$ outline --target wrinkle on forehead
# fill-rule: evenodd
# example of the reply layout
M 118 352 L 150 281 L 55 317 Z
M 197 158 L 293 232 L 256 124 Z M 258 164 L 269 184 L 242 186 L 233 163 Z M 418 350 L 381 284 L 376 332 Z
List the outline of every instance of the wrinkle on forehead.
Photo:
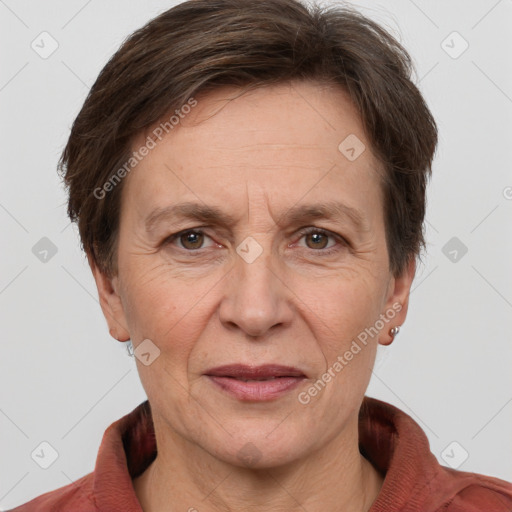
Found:
M 147 215 L 150 209 L 161 208 L 194 198 L 212 206 L 220 206 L 238 217 L 248 215 L 272 218 L 276 223 L 286 209 L 298 204 L 330 202 L 337 199 L 349 207 L 367 211 L 367 218 L 384 212 L 372 212 L 368 202 L 378 200 L 374 184 L 379 184 L 377 165 L 365 138 L 366 151 L 354 162 L 350 162 L 339 152 L 338 145 L 349 133 L 357 132 L 363 138 L 361 121 L 355 109 L 340 89 L 325 89 L 312 84 L 304 84 L 304 89 L 282 85 L 255 89 L 227 102 L 228 89 L 214 91 L 198 99 L 198 104 L 184 121 L 159 142 L 127 179 L 135 180 L 132 193 L 136 193 L 141 215 Z M 197 123 L 212 109 L 217 109 L 217 114 Z M 223 101 L 225 108 L 217 108 Z

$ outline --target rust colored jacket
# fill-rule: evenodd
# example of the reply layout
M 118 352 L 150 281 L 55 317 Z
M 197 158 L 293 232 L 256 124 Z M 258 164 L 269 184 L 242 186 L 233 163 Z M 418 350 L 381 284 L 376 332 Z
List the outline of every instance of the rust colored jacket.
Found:
M 512 484 L 497 478 L 451 469 L 440 465 L 430 450 L 428 440 L 421 428 L 412 418 L 394 406 L 373 398 L 365 397 L 359 415 L 359 450 L 385 476 L 382 488 L 369 512 L 512 512 Z M 142 473 L 156 456 L 156 447 L 150 407 L 147 400 L 106 429 L 98 454 L 94 471 L 71 484 L 40 496 L 16 508 L 10 512 L 143 512 L 132 486 L 132 479 Z

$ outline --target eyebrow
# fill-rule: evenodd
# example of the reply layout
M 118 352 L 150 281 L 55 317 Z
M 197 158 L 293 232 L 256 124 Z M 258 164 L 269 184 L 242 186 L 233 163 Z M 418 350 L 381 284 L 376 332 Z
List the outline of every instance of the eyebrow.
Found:
M 237 221 L 237 217 L 214 206 L 193 202 L 185 202 L 153 210 L 145 220 L 145 227 L 148 232 L 153 231 L 160 222 L 164 221 L 168 222 L 182 220 L 192 220 L 227 227 L 235 225 Z M 277 225 L 293 225 L 317 219 L 333 220 L 346 218 L 357 228 L 362 231 L 367 231 L 369 227 L 365 216 L 357 209 L 337 201 L 326 201 L 326 202 L 302 205 L 294 205 L 283 213 L 276 222 Z
M 162 208 L 158 208 L 148 215 L 145 221 L 146 231 L 150 232 L 154 230 L 157 224 L 163 221 L 190 220 L 227 226 L 235 225 L 236 221 L 235 216 L 223 211 L 216 207 L 194 202 L 186 202 Z
M 338 201 L 326 201 L 326 202 L 303 205 L 296 205 L 287 210 L 277 222 L 278 226 L 282 223 L 284 218 L 284 223 L 295 224 L 312 220 L 319 219 L 334 220 L 347 218 L 355 227 L 363 231 L 367 231 L 369 227 L 365 216 L 357 209 Z

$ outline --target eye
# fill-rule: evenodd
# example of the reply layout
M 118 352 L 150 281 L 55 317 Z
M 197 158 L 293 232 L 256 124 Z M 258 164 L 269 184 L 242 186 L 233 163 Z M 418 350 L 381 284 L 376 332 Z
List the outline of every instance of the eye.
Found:
M 166 239 L 164 243 L 169 244 L 177 241 L 180 248 L 188 251 L 192 251 L 205 248 L 206 247 L 204 244 L 205 240 L 209 240 L 213 242 L 203 231 L 199 230 L 187 230 L 172 235 Z M 212 244 L 210 242 L 210 247 Z
M 348 243 L 340 236 L 320 228 L 314 227 L 310 227 L 304 229 L 299 232 L 301 236 L 300 241 L 304 239 L 305 247 L 323 255 L 336 251 L 343 247 L 348 246 Z M 171 235 L 163 241 L 163 245 L 172 244 L 176 243 L 179 248 L 189 252 L 197 251 L 216 245 L 214 241 L 200 229 L 189 229 Z
M 304 239 L 305 246 L 310 249 L 319 251 L 321 250 L 323 254 L 327 253 L 328 254 L 339 249 L 337 246 L 345 246 L 347 245 L 343 238 L 320 228 L 311 227 L 300 231 L 301 236 L 300 240 Z

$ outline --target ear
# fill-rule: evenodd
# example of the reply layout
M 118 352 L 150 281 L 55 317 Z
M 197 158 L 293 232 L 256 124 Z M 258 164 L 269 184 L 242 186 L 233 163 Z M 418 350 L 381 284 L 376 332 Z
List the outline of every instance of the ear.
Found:
M 130 338 L 130 334 L 127 328 L 127 324 L 123 307 L 119 293 L 118 280 L 118 276 L 109 277 L 101 271 L 90 255 L 87 255 L 88 260 L 95 280 L 98 292 L 101 308 L 108 324 L 110 335 L 118 341 L 128 341 Z
M 413 257 L 399 276 L 394 276 L 390 279 L 385 307 L 385 311 L 383 311 L 384 318 L 388 319 L 386 326 L 381 332 L 379 338 L 379 343 L 383 345 L 389 345 L 395 337 L 389 332 L 392 327 L 400 327 L 405 321 L 407 315 L 410 291 L 416 270 L 416 259 Z

